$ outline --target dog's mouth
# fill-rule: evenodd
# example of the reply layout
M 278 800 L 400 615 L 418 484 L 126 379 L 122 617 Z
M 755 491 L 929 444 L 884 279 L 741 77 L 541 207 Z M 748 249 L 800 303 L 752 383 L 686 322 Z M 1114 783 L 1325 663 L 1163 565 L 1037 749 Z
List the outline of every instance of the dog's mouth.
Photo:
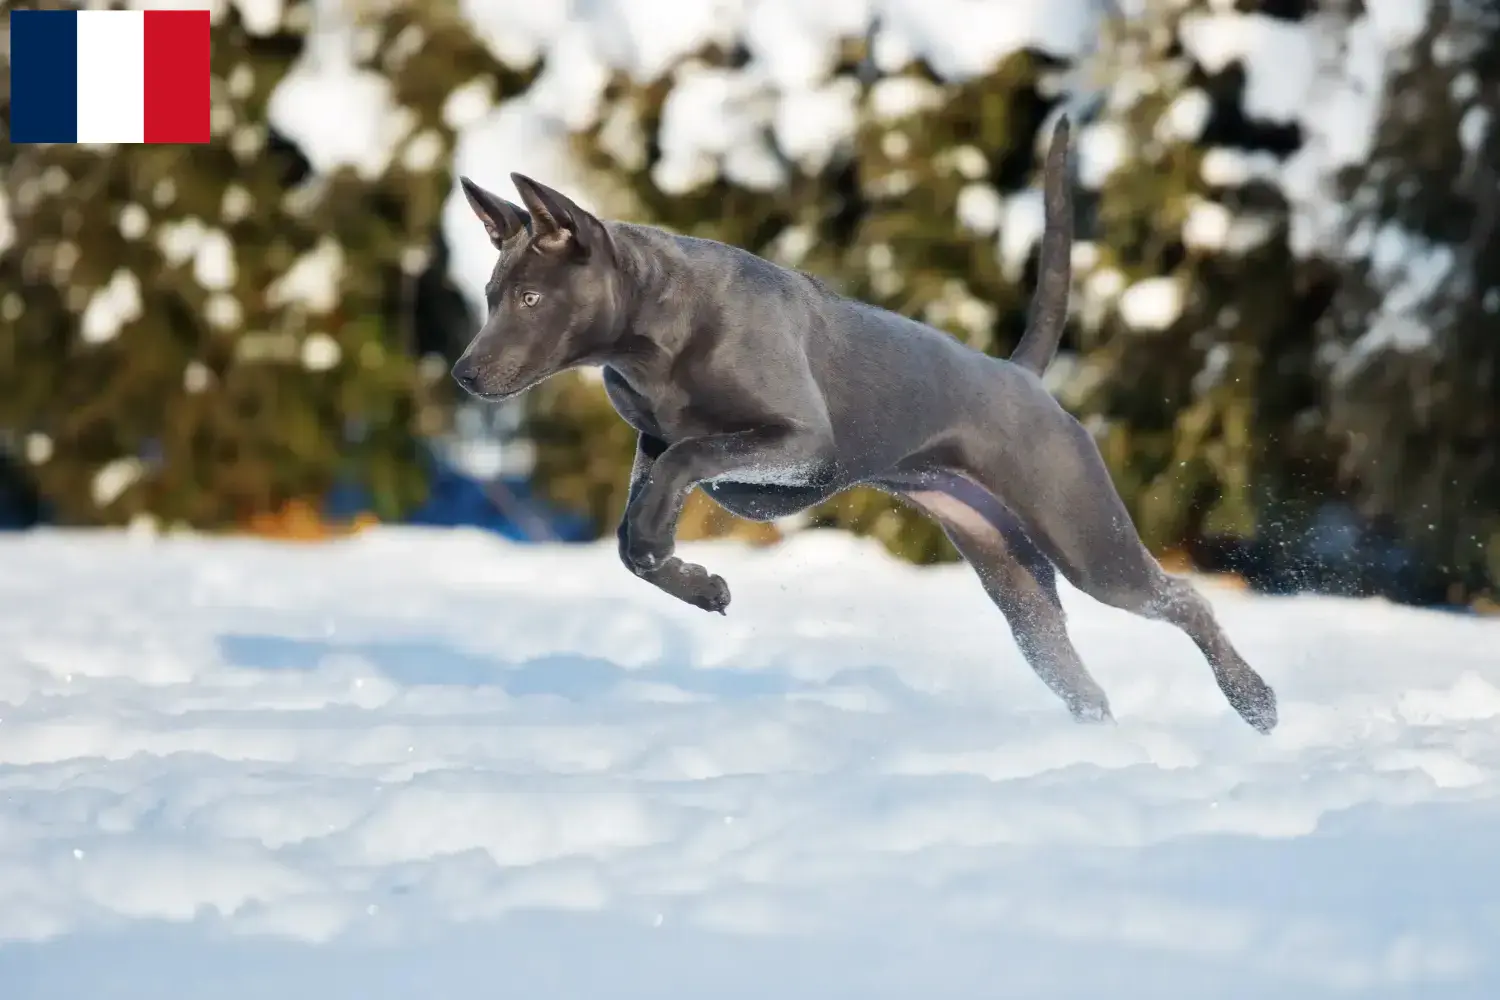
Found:
M 482 402 L 489 403 L 495 403 L 514 399 L 542 380 L 539 378 L 509 379 L 505 388 L 496 390 L 482 385 L 464 387 L 470 395 Z
M 535 371 L 519 369 L 509 369 L 502 372 L 491 372 L 491 377 L 486 377 L 482 374 L 454 377 L 468 395 L 482 402 L 489 403 L 503 402 L 521 395 L 556 372 L 549 370 Z
M 491 391 L 476 389 L 468 389 L 469 395 L 482 402 L 490 403 L 506 401 L 520 394 L 524 389 L 500 391 Z

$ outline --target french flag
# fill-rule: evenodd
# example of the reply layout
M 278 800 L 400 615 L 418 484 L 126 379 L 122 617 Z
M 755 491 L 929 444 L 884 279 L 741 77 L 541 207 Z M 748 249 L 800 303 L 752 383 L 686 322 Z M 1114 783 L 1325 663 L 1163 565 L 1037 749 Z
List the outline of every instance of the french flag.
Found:
M 10 143 L 207 143 L 210 135 L 210 19 L 208 10 L 84 11 L 58 10 L 11 10 L 10 15 Z

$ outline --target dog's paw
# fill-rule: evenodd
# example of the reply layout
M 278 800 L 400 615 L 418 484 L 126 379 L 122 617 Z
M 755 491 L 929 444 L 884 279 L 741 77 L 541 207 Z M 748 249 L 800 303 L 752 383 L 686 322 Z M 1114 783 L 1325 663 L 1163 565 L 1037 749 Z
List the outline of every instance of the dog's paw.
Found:
M 1070 712 L 1074 720 L 1079 723 L 1095 725 L 1104 724 L 1113 724 L 1115 721 L 1108 703 L 1102 699 L 1097 701 L 1076 703 L 1069 706 Z
M 1268 734 L 1275 729 L 1278 723 L 1278 712 L 1277 699 L 1273 689 L 1253 671 L 1247 670 L 1233 678 L 1232 682 L 1221 682 L 1221 686 L 1232 707 L 1251 727 L 1264 734 Z
M 719 576 L 711 573 L 702 566 L 673 559 L 671 563 L 676 578 L 675 593 L 681 600 L 710 612 L 724 613 L 731 600 L 730 592 L 726 581 Z

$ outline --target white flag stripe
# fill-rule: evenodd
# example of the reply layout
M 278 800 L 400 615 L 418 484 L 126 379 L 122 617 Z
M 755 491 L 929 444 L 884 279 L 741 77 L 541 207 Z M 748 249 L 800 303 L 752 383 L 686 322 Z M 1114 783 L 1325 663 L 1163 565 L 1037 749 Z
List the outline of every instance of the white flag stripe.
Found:
M 77 13 L 77 142 L 82 143 L 140 143 L 144 141 L 144 11 L 81 11 Z

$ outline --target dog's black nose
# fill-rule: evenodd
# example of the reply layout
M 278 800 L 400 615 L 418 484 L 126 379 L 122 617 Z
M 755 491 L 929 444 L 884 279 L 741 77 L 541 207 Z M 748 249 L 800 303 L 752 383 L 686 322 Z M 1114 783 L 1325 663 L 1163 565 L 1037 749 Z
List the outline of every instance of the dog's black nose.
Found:
M 465 390 L 471 393 L 478 393 L 478 370 L 470 364 L 458 364 L 452 371 L 452 376 Z

